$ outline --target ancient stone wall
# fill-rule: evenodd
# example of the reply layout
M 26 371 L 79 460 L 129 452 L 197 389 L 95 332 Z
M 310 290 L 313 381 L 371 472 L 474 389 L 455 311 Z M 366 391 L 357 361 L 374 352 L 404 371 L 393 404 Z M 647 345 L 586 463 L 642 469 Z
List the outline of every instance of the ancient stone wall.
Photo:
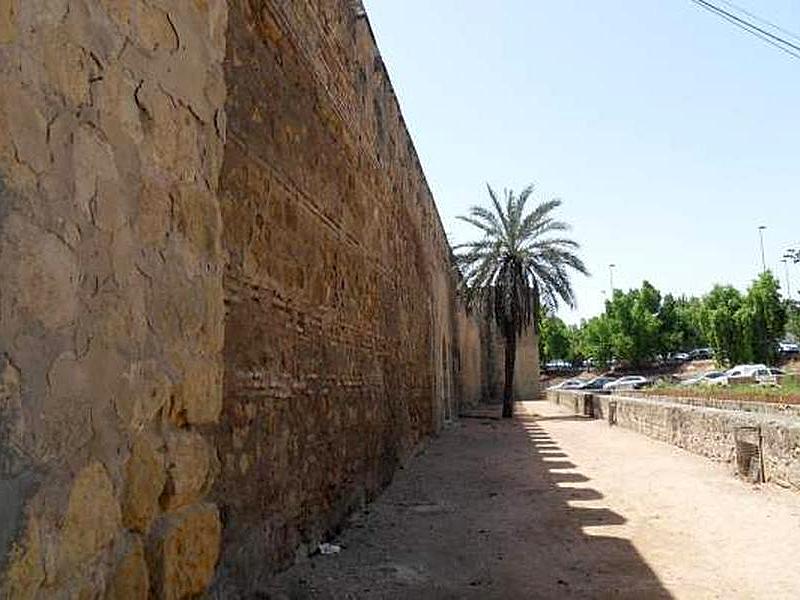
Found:
M 517 342 L 517 352 L 515 364 L 515 373 L 514 390 L 515 398 L 519 401 L 533 400 L 537 399 L 540 390 L 539 377 L 539 355 L 538 338 L 531 327 L 524 332 Z
M 216 506 L 204 499 L 217 466 L 205 429 L 216 421 L 221 408 L 223 316 L 221 221 L 216 191 L 223 150 L 225 87 L 223 69 L 227 7 L 224 0 L 173 2 L 165 0 L 0 0 L 0 567 L 3 597 L 82 597 L 143 598 L 149 590 L 158 597 L 181 597 L 201 591 L 212 577 L 219 547 L 220 523 Z
M 202 592 L 212 581 L 224 596 L 253 591 L 259 580 L 313 546 L 341 522 L 344 515 L 375 495 L 422 439 L 456 417 L 460 408 L 494 395 L 490 374 L 503 351 L 492 346 L 478 317 L 459 306 L 451 255 L 434 203 L 362 7 L 351 0 L 312 1 L 224 0 L 0 0 L 0 572 L 3 597 L 188 597 Z
M 374 496 L 418 442 L 457 414 L 460 389 L 474 401 L 480 394 L 477 356 L 480 342 L 477 323 L 456 310 L 455 283 L 448 244 L 422 170 L 368 24 L 358 3 L 342 0 L 321 3 L 302 0 L 289 3 L 265 1 L 231 2 L 225 69 L 229 88 L 227 140 L 221 185 L 225 248 L 230 259 L 224 282 L 227 301 L 223 416 L 216 437 L 222 469 L 214 493 L 222 508 L 225 527 L 218 587 L 228 593 L 257 585 L 259 578 L 313 547 L 353 507 Z

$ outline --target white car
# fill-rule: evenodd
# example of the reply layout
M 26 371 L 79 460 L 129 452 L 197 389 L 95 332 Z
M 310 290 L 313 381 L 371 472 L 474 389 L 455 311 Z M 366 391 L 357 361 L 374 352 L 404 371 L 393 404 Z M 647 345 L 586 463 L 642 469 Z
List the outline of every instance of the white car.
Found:
M 584 381 L 577 379 L 568 379 L 547 388 L 553 390 L 560 389 L 567 390 L 576 389 L 580 388 L 584 383 Z
M 777 375 L 772 373 L 770 369 L 765 365 L 761 364 L 754 364 L 752 365 L 738 365 L 729 370 L 725 374 L 726 384 L 747 383 L 756 383 L 764 385 L 777 385 L 778 381 Z
M 701 385 L 724 385 L 726 382 L 726 376 L 724 372 L 718 371 L 711 371 L 682 381 L 680 385 L 684 386 Z
M 626 390 L 638 389 L 650 383 L 649 380 L 642 376 L 625 376 L 613 381 L 606 383 L 603 387 L 603 391 Z

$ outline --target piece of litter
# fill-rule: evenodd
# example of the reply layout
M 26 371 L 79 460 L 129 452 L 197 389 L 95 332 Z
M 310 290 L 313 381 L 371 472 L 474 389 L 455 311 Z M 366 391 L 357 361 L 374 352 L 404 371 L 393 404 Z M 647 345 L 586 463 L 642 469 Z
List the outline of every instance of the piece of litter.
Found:
M 341 550 L 341 546 L 335 544 L 327 543 L 321 543 L 318 548 L 321 555 L 329 555 L 338 554 Z

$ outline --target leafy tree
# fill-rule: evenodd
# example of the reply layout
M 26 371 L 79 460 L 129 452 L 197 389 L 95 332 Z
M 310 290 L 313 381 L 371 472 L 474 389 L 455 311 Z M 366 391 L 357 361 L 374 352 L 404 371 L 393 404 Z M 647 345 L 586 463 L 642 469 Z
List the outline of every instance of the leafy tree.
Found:
M 582 326 L 576 325 L 571 325 L 568 329 L 570 345 L 570 359 L 573 365 L 580 365 L 588 356 L 583 352 L 582 335 Z
M 570 329 L 560 318 L 553 316 L 548 316 L 543 319 L 541 323 L 539 339 L 540 347 L 540 361 L 545 362 L 557 359 L 572 361 L 574 355 L 572 342 L 573 341 Z
M 717 361 L 721 363 L 728 363 L 739 362 L 746 353 L 741 318 L 737 316 L 743 304 L 743 298 L 739 291 L 731 286 L 723 286 L 717 285 L 704 297 L 701 312 L 701 324 L 704 335 L 714 350 Z
M 532 323 L 536 334 L 540 331 L 541 305 L 554 310 L 560 300 L 572 307 L 576 303 L 570 280 L 570 271 L 588 274 L 586 267 L 576 254 L 579 244 L 561 235 L 570 229 L 567 224 L 554 218 L 553 213 L 561 204 L 561 200 L 553 200 L 542 203 L 526 214 L 525 208 L 534 188 L 528 185 L 518 196 L 512 191 L 505 191 L 504 204 L 491 187 L 487 186 L 491 204 L 489 208 L 478 206 L 471 207 L 468 214 L 459 218 L 477 228 L 483 236 L 479 239 L 456 247 L 456 261 L 463 273 L 464 293 L 468 304 L 482 306 L 490 312 L 505 340 L 505 378 L 503 396 L 503 417 L 513 417 L 513 385 L 517 340 L 523 330 Z
M 800 342 L 800 303 L 790 300 L 786 302 L 787 319 L 786 328 L 786 334 L 795 340 Z
M 700 298 L 676 298 L 668 293 L 663 299 L 657 315 L 660 323 L 659 342 L 659 353 L 665 356 L 670 353 L 706 346 L 708 342 L 702 332 L 700 314 L 702 304 Z
M 606 303 L 606 312 L 611 331 L 612 346 L 615 357 L 636 366 L 640 366 L 654 358 L 660 346 L 659 337 L 661 326 L 658 316 L 660 305 L 660 294 L 652 285 L 645 281 L 640 289 L 627 292 L 615 290 L 612 300 Z
M 624 292 L 617 289 L 601 315 L 583 323 L 574 336 L 573 352 L 591 357 L 600 364 L 606 364 L 613 358 L 624 360 L 634 366 L 642 366 L 660 354 L 665 355 L 672 352 L 705 346 L 714 348 L 719 363 L 770 362 L 775 358 L 778 340 L 788 333 L 800 339 L 800 303 L 781 299 L 779 281 L 768 271 L 754 281 L 744 295 L 731 286 L 716 286 L 703 298 L 674 297 L 670 294 L 663 295 L 645 280 L 640 288 Z
M 770 271 L 766 271 L 755 280 L 748 291 L 743 304 L 741 317 L 748 348 L 748 357 L 757 362 L 769 362 L 775 360 L 777 353 L 777 343 L 784 334 L 787 318 L 786 307 L 780 295 L 780 284 Z
M 580 331 L 580 339 L 578 347 L 578 352 L 584 356 L 592 359 L 596 365 L 607 368 L 614 356 L 614 352 L 612 344 L 612 330 L 610 321 L 607 315 L 603 314 L 592 318 L 587 321 L 583 322 Z

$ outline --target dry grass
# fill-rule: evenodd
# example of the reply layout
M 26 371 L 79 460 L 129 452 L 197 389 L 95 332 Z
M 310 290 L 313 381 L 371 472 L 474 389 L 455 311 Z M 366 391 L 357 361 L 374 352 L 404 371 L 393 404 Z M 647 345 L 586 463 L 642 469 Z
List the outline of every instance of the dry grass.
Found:
M 800 404 L 800 377 L 792 375 L 786 377 L 778 387 L 773 387 L 754 385 L 708 386 L 710 385 L 685 386 L 663 385 L 642 391 L 643 395 L 658 396 L 671 396 L 685 398 L 709 398 L 722 401 L 726 400 L 740 402 L 759 402 L 785 404 Z

